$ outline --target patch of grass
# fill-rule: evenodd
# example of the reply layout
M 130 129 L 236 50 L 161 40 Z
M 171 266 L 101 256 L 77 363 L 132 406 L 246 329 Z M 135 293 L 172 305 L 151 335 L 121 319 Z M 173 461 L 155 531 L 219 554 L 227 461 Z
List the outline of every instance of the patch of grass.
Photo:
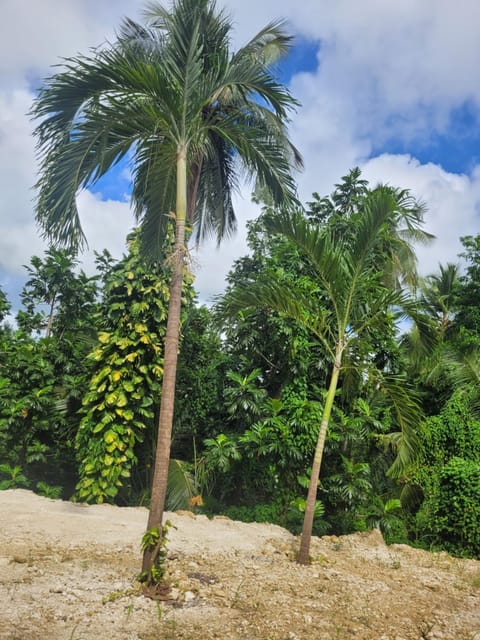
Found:
M 115 591 L 110 593 L 102 598 L 102 604 L 105 604 L 109 602 L 114 602 L 122 598 L 134 595 L 140 595 L 141 591 L 140 587 L 133 587 L 128 589 Z

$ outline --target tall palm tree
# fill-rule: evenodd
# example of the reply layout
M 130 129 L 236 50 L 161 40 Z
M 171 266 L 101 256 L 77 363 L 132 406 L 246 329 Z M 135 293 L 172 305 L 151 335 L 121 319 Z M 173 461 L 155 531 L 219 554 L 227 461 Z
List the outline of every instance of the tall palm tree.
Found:
M 322 227 L 309 223 L 301 213 L 293 212 L 280 214 L 267 222 L 272 232 L 279 233 L 292 242 L 309 261 L 319 286 L 319 298 L 306 295 L 291 282 L 288 291 L 282 281 L 254 283 L 249 289 L 231 292 L 219 306 L 224 316 L 248 307 L 268 307 L 289 316 L 311 332 L 324 346 L 332 364 L 332 368 L 314 455 L 299 553 L 298 562 L 307 564 L 312 530 L 319 476 L 328 426 L 341 372 L 345 365 L 346 356 L 358 340 L 374 335 L 383 325 L 388 311 L 394 309 L 407 313 L 427 330 L 428 326 L 416 312 L 416 307 L 397 285 L 397 278 L 409 280 L 415 276 L 411 248 L 407 232 L 394 233 L 407 220 L 414 240 L 421 235 L 422 211 L 417 206 L 405 207 L 405 193 L 386 187 L 378 187 L 363 197 L 353 231 L 343 240 L 339 237 L 336 225 Z M 416 445 L 415 428 L 420 418 L 419 406 L 402 381 L 392 376 L 379 376 L 376 383 L 381 385 L 392 403 L 401 431 L 390 438 L 390 442 L 396 446 L 397 456 L 390 470 L 390 475 L 397 475 L 413 460 Z M 361 367 L 366 363 L 351 363 L 347 365 Z M 404 263 L 398 258 L 403 255 L 408 258 Z
M 286 88 L 275 81 L 270 65 L 289 49 L 290 39 L 279 22 L 269 24 L 236 53 L 230 53 L 230 21 L 224 13 L 217 10 L 213 0 L 174 0 L 170 11 L 155 3 L 147 8 L 145 26 L 126 19 L 115 42 L 86 56 L 66 59 L 63 70 L 46 80 L 36 99 L 31 113 L 40 121 L 36 129 L 40 161 L 40 178 L 38 182 L 37 219 L 48 238 L 62 245 L 80 246 L 84 241 L 75 198 L 78 189 L 91 186 L 126 155 L 131 160 L 133 179 L 132 201 L 145 254 L 157 259 L 161 258 L 170 221 L 174 226 L 174 242 L 169 258 L 172 271 L 164 359 L 163 384 L 159 422 L 159 431 L 148 530 L 162 526 L 173 416 L 182 286 L 187 257 L 188 224 L 199 242 L 213 232 L 219 241 L 236 228 L 231 196 L 238 183 L 238 168 L 268 191 L 275 203 L 295 202 L 295 187 L 291 172 L 292 164 L 302 165 L 300 156 L 289 140 L 286 131 L 287 115 L 296 103 Z M 145 550 L 143 569 L 150 581 L 159 548 Z

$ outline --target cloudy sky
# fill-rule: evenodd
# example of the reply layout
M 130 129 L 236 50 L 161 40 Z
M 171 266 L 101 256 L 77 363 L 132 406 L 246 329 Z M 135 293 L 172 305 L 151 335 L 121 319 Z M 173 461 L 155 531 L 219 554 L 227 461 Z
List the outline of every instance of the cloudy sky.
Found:
M 304 156 L 306 169 L 298 178 L 300 197 L 309 201 L 312 191 L 329 194 L 342 175 L 358 164 L 368 180 L 407 188 L 427 203 L 426 229 L 438 237 L 432 248 L 418 250 L 423 273 L 435 272 L 439 262 L 457 261 L 461 236 L 480 232 L 480 36 L 480 3 L 476 0 L 334 0 L 236 0 L 223 0 L 235 24 L 235 45 L 240 45 L 272 19 L 285 18 L 296 37 L 296 47 L 282 68 L 282 76 L 302 105 L 291 124 L 291 137 Z M 45 247 L 35 227 L 32 186 L 36 180 L 34 146 L 28 113 L 41 79 L 51 73 L 50 65 L 111 39 L 123 16 L 139 19 L 144 2 L 136 0 L 3 0 L 0 36 L 0 285 L 13 301 L 25 278 L 24 266 L 33 254 L 42 255 Z M 95 189 L 79 194 L 79 208 L 91 249 L 107 249 L 120 258 L 132 219 L 128 202 L 128 174 L 119 170 Z M 222 290 L 224 276 L 235 258 L 246 253 L 244 222 L 258 213 L 246 192 L 237 197 L 239 233 L 219 250 L 206 245 L 196 257 L 197 287 L 204 302 Z M 85 266 L 90 269 L 91 257 L 86 255 Z

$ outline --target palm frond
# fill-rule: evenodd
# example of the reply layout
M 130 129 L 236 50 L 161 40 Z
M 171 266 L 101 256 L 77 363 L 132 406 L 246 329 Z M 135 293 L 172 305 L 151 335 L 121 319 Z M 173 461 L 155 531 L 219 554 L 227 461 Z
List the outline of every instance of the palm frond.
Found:
M 379 377 L 378 382 L 379 386 L 388 399 L 393 408 L 396 421 L 400 428 L 399 432 L 382 436 L 382 440 L 389 443 L 395 452 L 396 456 L 387 473 L 391 478 L 399 478 L 415 460 L 419 451 L 419 443 L 418 428 L 424 416 L 417 396 L 414 390 L 409 387 L 404 378 L 397 376 L 390 375 Z
M 236 289 L 223 297 L 216 306 L 216 314 L 223 319 L 231 318 L 248 309 L 264 308 L 268 310 L 277 312 L 293 320 L 312 334 L 322 343 L 333 360 L 335 355 L 332 346 L 334 342 L 331 332 L 331 324 L 327 311 L 319 308 L 318 301 L 312 297 L 311 292 L 307 295 L 292 283 L 287 287 L 285 282 L 277 281 L 272 277 L 268 282 L 260 282 L 252 283 L 248 288 Z
M 193 205 L 193 213 L 194 239 L 198 244 L 210 236 L 215 236 L 218 244 L 224 238 L 234 233 L 236 229 L 236 220 L 233 207 L 232 198 L 233 193 L 238 189 L 238 181 L 236 168 L 235 151 L 224 139 L 217 136 L 212 132 L 212 140 L 198 169 L 198 180 L 192 175 L 193 180 L 198 183 L 196 192 L 191 194 L 194 198 Z
M 181 509 L 187 510 L 191 508 L 191 501 L 196 493 L 196 490 L 193 476 L 185 462 L 175 459 L 171 459 L 169 463 L 167 491 L 165 506 L 166 510 L 175 511 Z
M 271 22 L 260 31 L 245 45 L 241 48 L 234 58 L 234 62 L 237 58 L 250 57 L 254 60 L 258 61 L 267 66 L 275 63 L 289 52 L 293 43 L 293 38 L 285 32 L 285 21 L 280 20 Z

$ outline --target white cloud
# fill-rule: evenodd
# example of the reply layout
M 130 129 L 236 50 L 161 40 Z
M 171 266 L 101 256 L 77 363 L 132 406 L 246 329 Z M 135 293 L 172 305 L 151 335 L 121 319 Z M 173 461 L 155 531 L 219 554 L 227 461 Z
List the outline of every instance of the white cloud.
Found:
M 32 213 L 34 172 L 34 142 L 31 136 L 31 128 L 25 114 L 31 103 L 31 96 L 26 90 L 20 89 L 0 95 L 0 259 L 3 268 L 14 272 L 21 269 L 21 265 L 29 261 L 32 251 L 42 251 L 43 244 L 36 233 L 36 224 Z
M 27 79 L 42 77 L 47 73 L 48 67 L 59 63 L 61 58 L 73 56 L 80 52 L 87 53 L 89 49 L 111 39 L 123 16 L 128 15 L 135 19 L 139 17 L 138 13 L 142 3 L 137 0 L 115 0 L 115 2 L 98 2 L 94 0 L 43 0 L 37 3 L 30 0 L 2 0 L 2 21 L 3 27 L 0 45 L 0 74 L 3 86 L 15 87 Z
M 125 251 L 127 236 L 134 226 L 134 218 L 128 201 L 104 200 L 99 196 L 87 191 L 82 191 L 77 198 L 77 203 L 83 230 L 88 243 L 88 249 L 82 255 L 83 269 L 90 274 L 94 273 L 94 252 L 102 252 L 106 247 L 115 259 L 119 259 Z
M 474 235 L 480 231 L 480 168 L 476 169 L 471 176 L 454 174 L 445 171 L 438 166 L 430 163 L 423 165 L 410 156 L 396 156 L 386 154 L 368 161 L 363 167 L 363 175 L 373 184 L 380 182 L 390 184 L 397 187 L 410 189 L 413 195 L 426 203 L 428 208 L 425 218 L 425 230 L 435 235 L 436 239 L 431 245 L 418 247 L 419 266 L 424 275 L 438 271 L 439 262 L 444 265 L 448 262 L 459 263 L 458 253 L 462 250 L 460 236 Z
M 428 136 L 433 128 L 444 129 L 448 124 L 450 110 L 469 100 L 480 103 L 480 85 L 477 81 L 477 62 L 480 57 L 480 40 L 477 35 L 480 19 L 480 4 L 475 0 L 463 0 L 453 3 L 448 0 L 406 0 L 399 2 L 392 0 L 364 0 L 360 3 L 344 0 L 329 2 L 285 0 L 281 2 L 266 0 L 260 4 L 254 0 L 245 0 L 240 7 L 230 0 L 229 4 L 245 37 L 253 14 L 261 25 L 279 14 L 289 20 L 293 30 L 320 42 L 319 69 L 310 79 L 318 94 L 329 100 L 342 100 L 354 109 L 353 124 L 359 136 L 368 136 L 377 143 L 392 135 Z

